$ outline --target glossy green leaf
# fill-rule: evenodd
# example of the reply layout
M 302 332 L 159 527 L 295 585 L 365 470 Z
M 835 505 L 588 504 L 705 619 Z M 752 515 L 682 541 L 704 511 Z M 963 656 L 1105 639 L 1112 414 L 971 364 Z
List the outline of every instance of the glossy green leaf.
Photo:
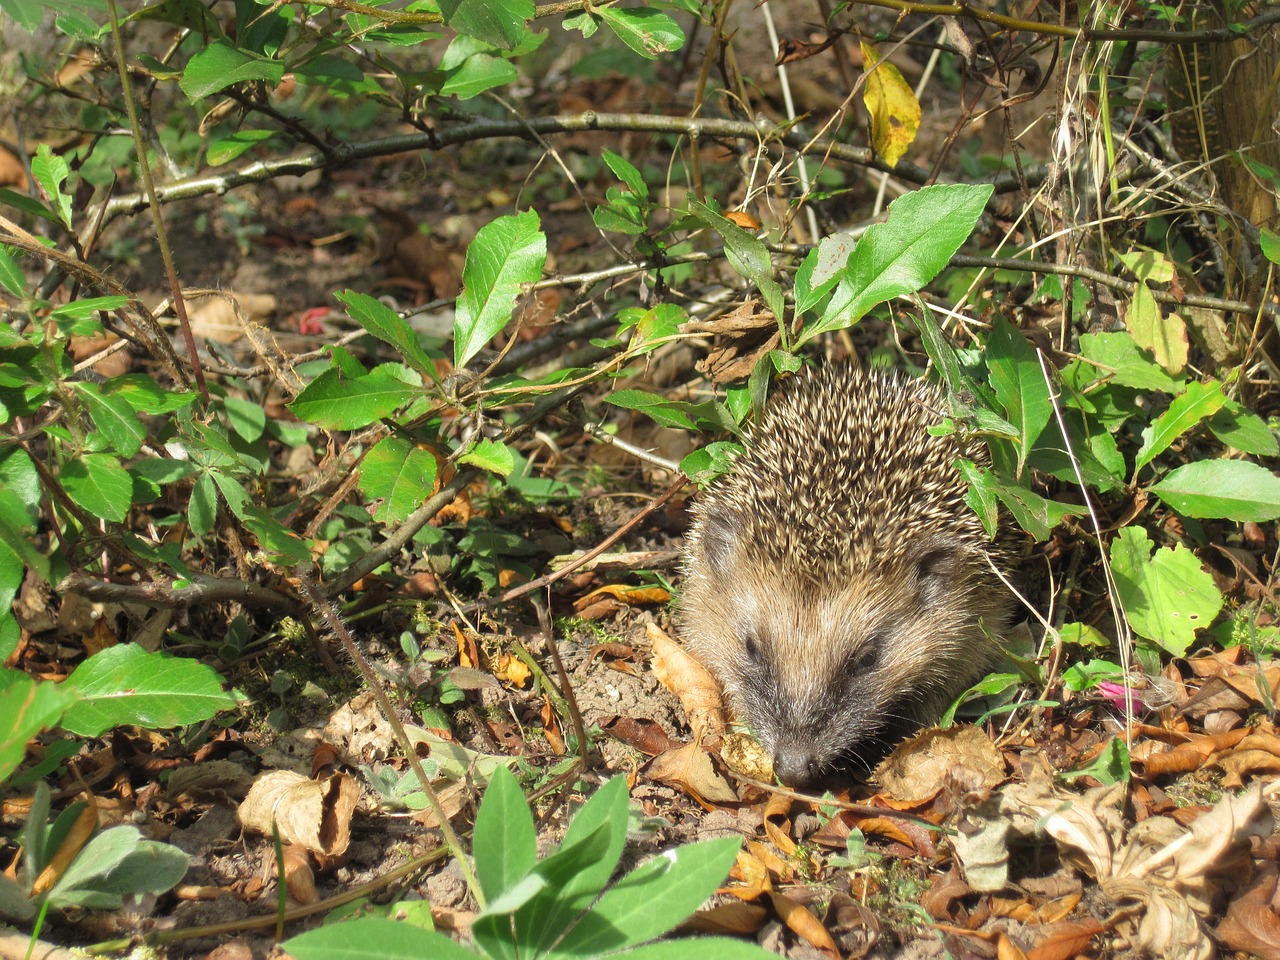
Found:
M 465 454 L 458 458 L 460 463 L 470 464 L 504 477 L 508 476 L 514 468 L 514 460 L 511 450 L 504 444 L 499 441 L 485 438 L 480 440 Z
M 1018 476 L 1022 476 L 1027 457 L 1053 413 L 1049 386 L 1035 350 L 1023 335 L 998 314 L 985 350 L 991 386 L 1004 409 L 1007 420 L 1018 429 Z
M 124 457 L 131 457 L 139 451 L 146 437 L 146 429 L 129 403 L 120 396 L 104 393 L 96 384 L 83 381 L 74 381 L 71 385 L 86 408 L 97 430 L 101 432 L 115 452 Z
M 217 513 L 217 499 L 216 488 L 211 474 L 206 472 L 198 477 L 193 487 L 188 503 L 188 522 L 192 533 L 196 536 L 203 536 L 213 529 Z
M 406 364 L 433 380 L 437 378 L 436 366 L 433 360 L 422 347 L 414 330 L 404 319 L 382 302 L 363 293 L 347 290 L 334 295 L 346 307 L 350 316 L 372 335 L 394 347 Z
M 35 680 L 18 671 L 4 670 L 0 672 L 0 728 L 7 732 L 0 739 L 0 781 L 6 780 L 24 759 L 27 744 L 43 731 L 56 725 L 66 709 L 76 699 L 76 692 L 60 684 Z
M 1083 334 L 1080 338 L 1080 351 L 1082 358 L 1091 362 L 1095 380 L 1110 379 L 1114 384 L 1144 390 L 1154 390 L 1171 394 L 1181 393 L 1183 382 L 1170 376 L 1152 359 L 1143 353 L 1127 332 L 1097 334 Z
M 81 507 L 94 516 L 113 522 L 119 522 L 124 520 L 132 503 L 133 481 L 114 456 L 102 453 L 89 453 L 64 464 L 59 478 L 65 492 Z
M 290 410 L 301 419 L 327 429 L 346 430 L 362 428 L 388 416 L 421 394 L 421 388 L 408 383 L 386 371 L 376 370 L 355 379 L 345 377 L 337 370 L 329 369 L 311 382 L 289 405 Z
M 922 289 L 937 276 L 971 234 L 994 188 L 989 185 L 950 184 L 929 186 L 898 198 L 889 207 L 887 220 L 869 227 L 851 252 L 844 274 L 820 320 L 805 327 L 799 338 L 801 343 L 825 332 L 847 328 L 862 318 L 873 306 Z
M 639 55 L 648 59 L 657 59 L 661 54 L 680 49 L 685 41 L 685 36 L 678 23 L 665 13 L 645 7 L 622 8 L 616 5 L 593 5 L 592 11 L 609 26 L 622 42 Z
M 206 154 L 206 161 L 210 166 L 215 167 L 231 162 L 252 148 L 268 141 L 275 135 L 275 131 L 256 129 L 240 129 L 210 142 Z
M 1221 409 L 1208 420 L 1206 425 L 1217 439 L 1232 449 L 1259 456 L 1280 456 L 1280 446 L 1275 433 L 1262 418 L 1246 409 L 1238 402 L 1228 399 Z
M 236 704 L 235 698 L 222 689 L 222 679 L 218 673 L 197 661 L 148 652 L 133 644 L 121 644 L 101 651 L 82 662 L 63 683 L 80 698 L 66 712 L 62 725 L 69 731 L 84 736 L 97 736 L 114 727 L 126 725 L 160 729 L 201 722 Z
M 1192 462 L 1176 469 L 1148 489 L 1177 511 L 1191 517 L 1263 522 L 1280 518 L 1280 479 L 1271 471 L 1257 464 L 1245 461 L 1220 459 Z
M 407 518 L 432 492 L 438 473 L 437 459 L 429 450 L 423 449 L 402 438 L 390 437 L 382 440 L 367 454 L 360 466 L 359 487 L 369 499 L 382 500 L 373 517 L 382 524 L 395 525 Z
M 645 198 L 649 197 L 649 191 L 641 173 L 631 162 L 610 150 L 606 149 L 601 152 L 601 158 L 610 169 L 630 190 L 637 197 Z
M 533 0 L 440 0 L 439 5 L 446 24 L 459 32 L 505 50 L 515 50 L 528 30 L 528 22 L 536 15 Z
M 509 891 L 533 869 L 536 863 L 536 836 L 533 820 L 525 797 L 514 777 L 506 767 L 499 767 L 493 773 L 476 817 L 473 838 L 476 876 L 487 900 L 493 901 Z
M 225 39 L 219 38 L 194 55 L 185 67 L 179 86 L 187 97 L 194 102 L 235 84 L 253 81 L 264 81 L 274 86 L 282 80 L 285 64 L 244 50 Z
M 1111 566 L 1119 600 L 1135 633 L 1149 639 L 1174 656 L 1183 656 L 1194 640 L 1196 630 L 1209 626 L 1223 605 L 1223 598 L 1214 585 L 1213 579 L 1192 551 L 1180 544 L 1173 548 L 1160 548 L 1152 555 L 1152 544 L 1146 530 L 1131 525 L 1122 530 L 1110 548 Z
M 448 72 L 439 89 L 440 95 L 457 97 L 461 100 L 468 100 L 488 90 L 512 83 L 518 78 L 518 71 L 511 61 L 491 54 L 477 53 L 468 58 L 465 62 Z
M 1207 383 L 1191 382 L 1187 384 L 1185 392 L 1175 398 L 1166 411 L 1142 431 L 1143 442 L 1135 460 L 1135 473 L 1169 447 L 1175 440 L 1202 420 L 1216 413 L 1227 402 L 1220 383 L 1215 380 Z
M 736 836 L 679 846 L 658 854 L 634 870 L 607 891 L 555 947 L 560 954 L 589 956 L 616 951 L 654 939 L 670 930 L 688 917 L 711 896 L 727 876 L 741 847 L 741 840 Z
M 44 190 L 52 209 L 64 226 L 70 229 L 72 225 L 71 218 L 72 197 L 63 191 L 63 185 L 70 174 L 69 164 L 61 156 L 54 154 L 48 144 L 41 143 L 38 147 L 35 155 L 31 161 L 31 171 Z
M 500 217 L 481 228 L 467 250 L 463 274 L 464 288 L 457 301 L 454 335 L 454 366 L 460 371 L 509 322 L 522 286 L 540 280 L 547 253 L 546 236 L 541 232 L 538 214 L 530 210 L 517 215 Z
M 23 297 L 25 293 L 26 278 L 15 256 L 14 248 L 0 245 L 0 285 L 16 297 Z

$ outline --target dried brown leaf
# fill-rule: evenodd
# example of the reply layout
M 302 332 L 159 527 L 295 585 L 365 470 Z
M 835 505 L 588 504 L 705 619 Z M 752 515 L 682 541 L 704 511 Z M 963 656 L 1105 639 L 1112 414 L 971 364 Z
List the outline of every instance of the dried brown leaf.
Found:
M 330 856 L 344 853 L 350 842 L 350 822 L 359 797 L 359 788 L 354 779 L 342 772 L 318 781 L 290 771 L 270 771 L 257 779 L 237 811 L 240 822 L 247 829 L 270 837 L 275 823 L 284 842 L 297 844 L 315 853 Z
M 682 647 L 674 642 L 656 624 L 648 623 L 646 627 L 646 635 L 651 644 L 651 665 L 655 677 L 681 701 L 696 741 L 719 736 L 724 732 L 725 724 L 719 685 L 708 671 Z
M 923 731 L 905 741 L 877 768 L 875 776 L 884 792 L 901 799 L 923 802 L 937 794 L 945 785 L 956 784 L 965 792 L 989 790 L 1006 778 L 1003 756 L 983 731 L 973 726 L 967 725 L 944 729 L 935 728 Z
M 814 947 L 834 957 L 839 957 L 839 952 L 832 938 L 819 919 L 805 906 L 781 894 L 770 893 L 770 900 L 779 917 L 787 927 Z
M 652 760 L 648 772 L 653 778 L 684 791 L 694 797 L 709 804 L 722 803 L 736 803 L 739 798 L 726 781 L 716 772 L 706 751 L 695 741 L 665 752 Z
M 1227 908 L 1226 915 L 1215 931 L 1219 940 L 1230 949 L 1258 956 L 1267 960 L 1280 960 L 1280 919 L 1277 915 L 1275 902 L 1277 890 L 1277 865 L 1269 864 L 1266 869 L 1260 872 L 1244 892 L 1231 901 Z

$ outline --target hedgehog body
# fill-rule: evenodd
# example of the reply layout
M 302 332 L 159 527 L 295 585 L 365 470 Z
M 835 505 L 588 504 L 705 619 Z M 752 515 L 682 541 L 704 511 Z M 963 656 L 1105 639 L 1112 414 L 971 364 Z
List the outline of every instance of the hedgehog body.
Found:
M 953 464 L 960 457 L 983 461 L 981 446 L 954 436 L 931 436 L 927 428 L 944 418 L 942 394 L 924 382 L 829 366 L 790 381 L 769 404 L 736 464 L 698 501 L 686 546 L 679 618 L 683 635 L 696 656 L 717 676 L 742 717 L 773 756 L 775 772 L 785 784 L 808 785 L 843 766 L 863 766 L 863 773 L 898 737 L 935 720 L 952 699 L 984 674 L 1000 651 L 990 636 L 1007 628 L 1012 597 L 993 569 L 1008 561 L 1004 547 L 989 542 L 980 521 L 964 503 L 965 483 Z

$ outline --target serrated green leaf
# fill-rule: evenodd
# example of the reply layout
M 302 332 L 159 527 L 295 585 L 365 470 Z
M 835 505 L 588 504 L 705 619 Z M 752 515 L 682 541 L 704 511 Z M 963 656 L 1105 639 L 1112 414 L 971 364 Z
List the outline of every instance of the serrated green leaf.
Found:
M 689 198 L 687 204 L 694 217 L 718 233 L 723 239 L 726 258 L 735 271 L 758 286 L 772 280 L 773 267 L 770 254 L 764 242 L 697 199 Z
M 733 865 L 742 842 L 737 836 L 679 846 L 659 854 L 634 870 L 607 891 L 555 947 L 557 952 L 566 955 L 593 956 L 617 951 L 661 936 L 687 918 L 714 893 Z M 653 908 L 658 902 L 663 906 L 659 911 Z
M 491 777 L 475 821 L 473 844 L 476 875 L 486 899 L 492 902 L 509 891 L 533 869 L 536 863 L 536 836 L 533 820 L 526 800 L 515 778 L 507 768 L 499 766 Z
M 514 468 L 514 459 L 511 450 L 497 440 L 480 439 L 473 448 L 459 458 L 459 462 L 476 466 L 504 477 L 508 476 Z
M 210 668 L 193 660 L 148 652 L 133 644 L 121 644 L 101 651 L 82 662 L 63 683 L 80 698 L 69 707 L 61 725 L 74 734 L 95 737 L 114 727 L 127 725 L 159 729 L 201 722 L 236 704 L 236 699 L 222 689 L 222 678 Z
M 334 922 L 294 937 L 281 944 L 282 950 L 297 960 L 368 960 L 375 957 L 379 960 L 477 960 L 477 954 L 463 947 L 445 935 L 407 923 L 372 917 L 362 917 L 344 922 Z
M 105 437 L 114 451 L 124 457 L 131 457 L 139 451 L 146 437 L 146 429 L 129 403 L 121 397 L 104 393 L 96 384 L 80 381 L 72 381 L 71 386 L 84 404 L 95 426 Z
M 848 260 L 856 241 L 851 235 L 836 233 L 823 238 L 808 254 L 797 270 L 794 280 L 795 313 L 800 315 L 815 307 L 837 284 L 847 268 Z
M 528 29 L 528 21 L 534 17 L 536 12 L 533 0 L 440 0 L 439 6 L 446 24 L 459 32 L 505 50 L 514 50 L 520 43 Z
M 1245 461 L 1220 459 L 1194 462 L 1178 468 L 1148 489 L 1175 510 L 1187 516 L 1199 518 L 1221 518 L 1245 522 L 1249 521 L 1264 522 L 1280 517 L 1280 479 L 1271 471 L 1257 464 Z
M 601 158 L 610 169 L 630 190 L 637 197 L 645 198 L 649 196 L 648 188 L 639 170 L 626 159 L 610 150 L 606 149 L 602 151 Z
M 192 404 L 199 395 L 194 391 L 176 391 L 163 388 L 151 376 L 144 374 L 127 374 L 110 379 L 104 386 L 104 393 L 119 396 L 129 403 L 136 412 L 155 415 L 171 413 Z
M 518 71 L 512 62 L 504 58 L 484 53 L 478 53 L 469 57 L 466 61 L 447 73 L 439 89 L 440 95 L 457 97 L 461 100 L 468 100 L 488 90 L 514 82 L 518 77 Z
M 348 378 L 331 368 L 315 379 L 289 404 L 289 409 L 299 418 L 327 429 L 346 430 L 363 428 L 389 415 L 421 394 L 421 388 L 408 383 L 386 371 L 376 370 L 357 378 Z
M 62 186 L 70 174 L 69 164 L 61 156 L 54 154 L 48 144 L 41 143 L 38 147 L 36 153 L 31 162 L 31 171 L 47 196 L 51 208 L 65 227 L 71 229 L 72 224 L 71 217 L 72 198 L 64 192 Z
M 1223 598 L 1214 585 L 1212 578 L 1192 551 L 1181 544 L 1172 549 L 1161 548 L 1152 556 L 1152 542 L 1144 529 L 1132 526 L 1122 530 L 1110 548 L 1110 559 L 1118 596 L 1131 626 L 1137 634 L 1153 641 L 1175 657 L 1184 655 L 1194 639 L 1196 630 L 1210 625 L 1223 603 Z
M 14 249 L 0 244 L 0 284 L 12 294 L 17 297 L 23 297 L 25 293 L 26 278 L 20 266 L 14 256 Z
M 64 464 L 59 478 L 64 490 L 76 503 L 94 516 L 113 522 L 124 521 L 132 502 L 132 480 L 114 456 L 101 453 L 89 453 Z
M 284 71 L 284 62 L 273 60 L 249 52 L 220 37 L 194 55 L 185 67 L 179 86 L 187 97 L 194 102 L 235 84 L 253 81 L 264 81 L 274 86 L 281 81 Z
M 373 515 L 381 523 L 392 525 L 402 522 L 432 492 L 438 472 L 437 459 L 430 451 L 420 448 L 401 438 L 391 437 L 380 441 L 366 456 L 360 466 L 359 486 L 368 498 L 383 500 Z
M 0 780 L 6 780 L 24 759 L 26 745 L 43 731 L 56 725 L 66 709 L 75 701 L 76 693 L 63 685 L 35 680 L 17 671 L 4 670 L 0 682 L 0 728 L 7 732 L 0 739 Z
M 938 275 L 972 232 L 994 188 L 989 185 L 949 184 L 928 186 L 894 200 L 888 211 L 888 219 L 869 227 L 851 252 L 846 269 L 821 318 L 803 328 L 798 342 L 804 342 L 820 334 L 852 326 L 877 304 L 921 290 Z
M 1211 381 L 1207 383 L 1191 382 L 1187 384 L 1185 392 L 1174 399 L 1167 410 L 1142 432 L 1143 443 L 1135 459 L 1135 474 L 1171 445 L 1179 437 L 1201 420 L 1214 414 L 1226 403 L 1220 382 Z
M 530 210 L 517 215 L 500 217 L 481 228 L 467 250 L 463 274 L 463 290 L 457 300 L 454 334 L 454 365 L 460 371 L 509 321 L 522 286 L 539 280 L 546 258 L 546 238 L 540 229 L 540 221 L 536 211 Z
M 436 364 L 431 357 L 422 347 L 414 330 L 405 320 L 383 303 L 365 294 L 347 290 L 334 295 L 346 307 L 350 316 L 372 335 L 394 347 L 407 364 L 433 381 L 437 380 Z
M 593 12 L 610 27 L 622 42 L 639 55 L 652 60 L 664 53 L 679 49 L 685 43 L 685 37 L 677 22 L 665 13 L 645 7 L 625 8 L 609 5 L 593 6 Z

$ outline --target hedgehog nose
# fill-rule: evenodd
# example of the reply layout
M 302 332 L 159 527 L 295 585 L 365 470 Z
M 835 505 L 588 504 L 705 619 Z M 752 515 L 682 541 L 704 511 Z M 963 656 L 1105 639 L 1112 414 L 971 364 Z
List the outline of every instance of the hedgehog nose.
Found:
M 809 752 L 801 748 L 780 748 L 774 753 L 773 766 L 775 775 L 784 785 L 795 788 L 803 788 L 815 782 L 818 778 L 820 767 L 815 757 Z

